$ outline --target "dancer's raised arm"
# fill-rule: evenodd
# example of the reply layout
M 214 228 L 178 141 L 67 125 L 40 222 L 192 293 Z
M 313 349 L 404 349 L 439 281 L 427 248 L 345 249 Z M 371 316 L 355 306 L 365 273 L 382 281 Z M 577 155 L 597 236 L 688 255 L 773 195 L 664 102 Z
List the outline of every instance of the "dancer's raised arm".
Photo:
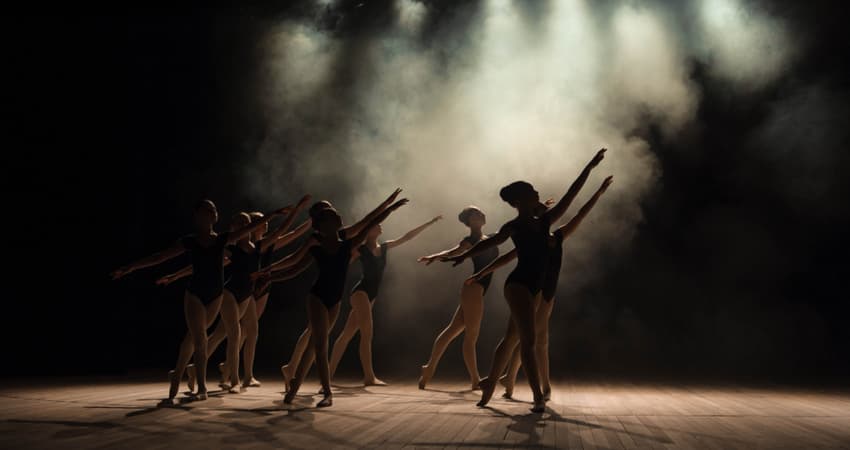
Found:
M 141 259 L 115 270 L 111 274 L 112 279 L 115 280 L 119 279 L 135 271 L 145 268 L 157 265 L 174 258 L 182 254 L 186 251 L 181 241 L 178 241 L 175 245 L 147 257 Z
M 418 262 L 423 262 L 427 265 L 429 265 L 435 260 L 445 257 L 455 256 L 460 254 L 472 246 L 465 240 L 463 240 L 458 244 L 452 248 L 435 253 L 430 255 L 422 256 L 417 259 Z
M 394 248 L 399 246 L 411 240 L 431 225 L 442 219 L 442 215 L 440 215 L 427 222 L 409 231 L 399 238 L 391 240 L 385 242 L 388 248 Z
M 251 233 L 256 231 L 266 224 L 276 216 L 286 214 L 292 211 L 293 206 L 287 206 L 271 212 L 258 220 L 251 223 L 237 230 L 228 233 L 227 238 L 227 245 L 233 244 L 244 238 Z
M 280 237 L 273 244 L 273 250 L 277 250 L 288 245 L 305 234 L 305 233 L 311 229 L 312 220 L 308 219 L 301 224 L 299 226 Z
M 277 244 L 277 241 L 285 235 L 294 221 L 295 218 L 311 199 L 311 195 L 305 195 L 300 200 L 291 210 L 287 212 L 284 220 L 275 232 L 261 240 L 258 244 L 258 248 L 262 252 L 266 251 L 270 246 Z
M 354 224 L 348 227 L 342 229 L 346 238 L 350 239 L 365 229 L 369 230 L 370 226 L 366 226 L 370 223 L 380 214 L 386 210 L 396 199 L 402 190 L 398 187 L 394 192 L 377 207 L 362 219 Z
M 594 206 L 601 196 L 613 182 L 613 176 L 608 176 L 603 182 L 602 184 L 589 200 L 585 203 L 576 215 L 567 223 L 560 226 L 556 231 L 561 233 L 564 239 L 577 229 L 580 224 Z
M 318 242 L 315 238 L 311 237 L 297 250 L 291 254 L 271 264 L 267 267 L 259 272 L 260 273 L 270 274 L 271 273 L 286 270 L 298 263 L 305 255 L 309 253 L 310 248 L 318 244 Z
M 576 180 L 571 185 L 568 190 L 555 206 L 546 211 L 542 216 L 550 225 L 560 219 L 585 183 L 591 171 L 604 159 L 604 155 L 607 149 L 601 148 L 583 170 Z
M 470 285 L 478 282 L 501 267 L 516 259 L 517 253 L 516 249 L 512 249 L 511 251 L 500 256 L 478 272 L 472 275 L 465 280 L 465 285 Z
M 502 226 L 498 233 L 481 240 L 470 248 L 465 251 L 464 252 L 454 256 L 444 256 L 440 258 L 441 261 L 446 262 L 453 262 L 453 266 L 457 266 L 467 258 L 484 251 L 497 246 L 505 242 L 512 234 L 512 223 L 509 222 Z
M 376 215 L 363 227 L 353 237 L 349 238 L 351 242 L 352 248 L 355 248 L 364 242 L 369 232 L 370 228 L 381 223 L 393 212 L 402 206 L 406 205 L 409 201 L 408 199 L 404 198 L 397 201 Z

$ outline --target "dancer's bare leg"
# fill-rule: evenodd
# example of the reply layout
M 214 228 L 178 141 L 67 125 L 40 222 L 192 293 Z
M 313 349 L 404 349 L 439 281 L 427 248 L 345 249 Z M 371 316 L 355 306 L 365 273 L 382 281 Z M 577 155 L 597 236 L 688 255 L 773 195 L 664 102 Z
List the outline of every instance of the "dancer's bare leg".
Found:
M 258 335 L 258 319 L 255 302 L 252 296 L 245 301 L 246 305 L 240 324 L 242 331 L 243 343 L 256 343 Z M 242 345 L 243 351 L 243 387 L 255 386 L 259 386 L 259 382 L 254 379 L 253 368 L 256 345 Z
M 541 385 L 542 390 L 545 400 L 549 401 L 551 394 L 551 388 L 549 368 L 549 322 L 554 305 L 554 298 L 547 301 L 542 301 L 536 312 L 535 323 L 535 328 L 537 337 L 536 342 L 536 356 L 539 366 Z
M 334 343 L 332 351 L 332 355 L 330 361 L 330 372 L 331 378 L 333 378 L 338 367 L 340 361 L 348 345 L 358 330 L 358 325 L 353 308 L 349 313 L 342 331 Z
M 386 385 L 386 383 L 376 377 L 374 371 L 372 357 L 373 324 L 372 307 L 372 303 L 365 292 L 357 291 L 352 295 L 351 300 L 352 307 L 360 334 L 359 350 L 359 354 L 364 374 L 364 383 L 366 386 L 379 385 Z
M 471 389 L 474 390 L 478 389 L 480 378 L 477 366 L 477 356 L 476 347 L 483 315 L 483 295 L 484 293 L 483 286 L 477 283 L 470 285 L 464 285 L 461 291 L 461 307 L 463 311 L 464 332 L 463 349 L 463 357 L 471 382 Z
M 175 398 L 179 387 L 179 383 L 183 376 L 189 361 L 193 355 L 198 377 L 198 399 L 205 399 L 207 391 L 206 384 L 206 374 L 207 358 L 206 354 L 207 340 L 206 330 L 215 319 L 219 312 L 222 301 L 221 296 L 205 306 L 198 298 L 187 291 L 184 295 L 184 310 L 188 331 L 186 336 L 181 344 L 177 362 L 175 369 L 170 372 L 171 384 L 169 394 L 169 399 Z
M 488 376 L 480 381 L 479 385 L 482 391 L 482 397 L 477 406 L 485 406 L 491 398 L 495 390 L 497 379 L 503 374 L 511 356 L 518 345 L 519 341 L 519 334 L 517 325 L 512 314 L 508 321 L 508 325 L 505 335 L 499 342 L 496 348 L 492 365 Z
M 309 325 L 300 336 L 294 348 L 290 361 L 281 367 L 281 372 L 284 378 L 285 384 L 285 388 L 287 392 L 291 381 L 294 376 L 295 372 L 299 365 L 307 348 L 308 348 L 311 337 L 311 333 Z
M 533 412 L 543 412 L 545 408 L 545 401 L 540 386 L 539 374 L 535 351 L 536 334 L 535 329 L 535 305 L 534 298 L 525 286 L 519 284 L 511 283 L 505 286 L 505 296 L 511 310 L 511 314 L 519 335 L 522 364 L 530 387 L 533 394 L 534 402 Z
M 290 383 L 289 391 L 284 399 L 284 403 L 291 403 L 314 359 L 317 363 L 317 368 L 324 395 L 323 400 L 318 403 L 318 407 L 332 406 L 332 394 L 330 386 L 330 379 L 327 350 L 329 329 L 333 324 L 339 311 L 339 304 L 334 305 L 329 311 L 317 297 L 310 295 L 308 301 L 308 310 L 309 326 L 311 333 L 310 343 L 299 364 L 294 377 Z
M 208 336 L 207 355 L 207 359 L 211 356 L 228 335 L 223 321 L 219 321 L 212 334 Z M 220 385 L 230 385 L 229 374 L 226 361 L 219 364 L 219 369 L 221 377 Z M 189 380 L 190 391 L 195 383 L 196 373 L 194 366 L 189 366 L 187 369 Z M 243 317 L 248 303 L 246 300 L 238 304 L 240 318 Z M 212 322 L 209 322 L 208 327 L 212 325 Z
M 512 398 L 512 396 L 518 372 L 521 366 L 521 357 L 518 345 L 512 353 L 506 373 L 499 378 L 500 383 L 505 387 L 505 393 L 503 394 L 503 398 Z
M 227 336 L 227 353 L 228 369 L 230 381 L 230 392 L 234 393 L 238 392 L 239 380 L 239 347 L 241 340 L 241 332 L 239 312 L 239 307 L 232 293 L 225 289 L 221 310 L 221 319 L 224 324 Z
M 505 388 L 504 398 L 512 398 L 513 392 L 517 378 L 518 372 L 521 366 L 521 353 L 518 347 L 513 353 L 507 371 L 499 380 Z M 534 298 L 535 316 L 535 329 L 537 333 L 537 347 L 535 347 L 535 355 L 539 356 L 539 350 L 541 328 L 536 325 L 540 323 L 539 315 L 544 302 L 539 295 Z M 543 320 L 548 321 L 548 314 Z M 551 314 L 551 305 L 548 310 Z M 540 364 L 540 360 L 538 357 L 538 364 Z
M 437 337 L 433 345 L 431 354 L 427 363 L 421 367 L 421 375 L 419 381 L 419 388 L 423 390 L 433 376 L 440 360 L 447 347 L 464 329 L 463 309 L 460 304 L 456 310 L 450 323 Z
M 269 294 L 267 293 L 261 296 L 260 298 L 256 299 L 256 309 L 258 318 L 262 317 L 263 314 L 266 308 L 267 303 L 269 298 Z

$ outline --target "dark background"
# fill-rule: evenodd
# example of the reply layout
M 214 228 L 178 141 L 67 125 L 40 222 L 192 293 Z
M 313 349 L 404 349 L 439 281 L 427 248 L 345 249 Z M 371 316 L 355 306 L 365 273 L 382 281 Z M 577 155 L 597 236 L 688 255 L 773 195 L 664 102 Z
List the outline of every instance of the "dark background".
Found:
M 110 282 L 107 274 L 116 267 L 161 248 L 190 229 L 190 206 L 202 196 L 215 199 L 225 219 L 233 210 L 276 208 L 240 190 L 239 166 L 254 155 L 241 144 L 265 133 L 253 82 L 256 76 L 256 39 L 275 17 L 319 17 L 317 26 L 336 27 L 338 38 L 382 26 L 382 2 L 369 2 L 342 25 L 324 23 L 312 2 L 303 1 L 225 9 L 28 10 L 11 12 L 4 20 L 7 126 L 12 130 L 4 146 L 7 175 L 7 238 L 13 246 L 5 271 L 10 288 L 3 312 L 6 359 L 4 375 L 45 374 L 122 374 L 139 368 L 169 368 L 184 330 L 180 286 L 156 288 L 152 279 L 186 262 L 176 261 L 162 269 L 141 272 L 121 282 Z M 553 373 L 808 380 L 839 379 L 850 372 L 848 317 L 848 192 L 848 45 L 842 13 L 827 2 L 771 2 L 771 7 L 810 40 L 803 57 L 770 88 L 741 98 L 712 80 L 696 62 L 691 76 L 703 92 L 696 127 L 675 143 L 663 139 L 651 121 L 641 132 L 661 160 L 661 181 L 644 205 L 645 217 L 631 251 L 608 267 L 604 278 L 581 290 L 593 306 L 570 314 L 598 316 L 598 326 L 552 342 Z M 261 331 L 257 367 L 271 370 L 286 358 L 305 321 L 302 302 L 307 281 L 276 286 Z M 768 157 L 753 136 L 780 103 L 809 86 L 818 86 L 831 108 L 788 118 L 785 124 L 801 131 Z M 406 355 L 397 336 L 375 344 L 377 370 L 413 376 L 449 311 L 410 319 L 436 324 Z M 624 317 L 635 317 L 654 337 L 639 347 L 624 347 L 616 337 Z M 429 22 L 456 13 L 455 1 L 428 1 Z M 463 374 L 459 351 L 452 346 L 441 367 L 450 373 Z M 498 326 L 479 347 L 479 366 L 487 367 Z M 489 304 L 504 307 L 497 294 L 488 295 Z M 345 194 L 336 194 L 335 202 L 346 206 Z M 349 354 L 346 367 L 356 367 L 356 360 Z

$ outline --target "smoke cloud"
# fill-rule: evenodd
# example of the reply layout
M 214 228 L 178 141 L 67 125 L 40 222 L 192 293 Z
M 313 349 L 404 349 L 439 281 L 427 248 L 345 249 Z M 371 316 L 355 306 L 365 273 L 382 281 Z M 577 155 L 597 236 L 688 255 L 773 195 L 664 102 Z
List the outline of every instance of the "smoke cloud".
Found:
M 376 312 L 392 331 L 423 351 L 413 359 L 424 359 L 431 341 L 456 305 L 459 288 L 471 267 L 418 266 L 415 257 L 455 245 L 467 231 L 454 217 L 465 205 L 474 204 L 486 211 L 490 233 L 515 212 L 497 196 L 500 187 L 514 180 L 530 181 L 543 196 L 560 197 L 599 147 L 609 148 L 605 161 L 596 169 L 566 218 L 575 212 L 609 173 L 616 181 L 567 246 L 560 294 L 574 294 L 597 277 L 602 253 L 610 259 L 627 250 L 642 218 L 642 204 L 653 192 L 661 175 L 658 160 L 645 136 L 650 124 L 670 140 L 694 123 L 702 96 L 692 77 L 694 64 L 706 64 L 711 74 L 734 89 L 753 91 L 769 85 L 794 58 L 795 50 L 783 23 L 751 4 L 727 0 L 708 0 L 672 12 L 659 2 L 632 2 L 615 5 L 576 0 L 525 3 L 500 0 L 465 2 L 438 10 L 438 2 L 396 1 L 378 16 L 372 3 L 332 2 L 317 6 L 314 16 L 271 23 L 262 41 L 261 100 L 267 128 L 253 163 L 244 172 L 255 197 L 274 202 L 290 201 L 304 191 L 336 203 L 348 223 L 362 216 L 398 186 L 412 203 L 385 222 L 385 238 L 393 238 L 440 213 L 447 218 L 390 255 L 383 297 L 388 297 Z M 500 298 L 504 269 L 488 295 L 487 321 L 501 323 L 508 316 Z M 646 336 L 638 319 L 629 310 L 617 320 L 630 336 Z M 563 309 L 567 315 L 578 310 L 583 299 L 567 295 Z M 413 337 L 399 323 L 410 322 L 414 312 L 421 320 Z M 502 328 L 493 326 L 481 338 L 488 349 Z M 576 327 L 588 336 L 600 331 L 585 323 Z M 780 128 L 783 118 L 778 115 L 773 121 Z

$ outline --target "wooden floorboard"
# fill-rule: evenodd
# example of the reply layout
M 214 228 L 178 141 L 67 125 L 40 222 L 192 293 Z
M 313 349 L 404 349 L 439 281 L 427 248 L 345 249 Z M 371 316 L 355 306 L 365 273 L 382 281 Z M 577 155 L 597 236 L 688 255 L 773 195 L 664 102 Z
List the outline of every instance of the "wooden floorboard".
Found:
M 479 393 L 465 390 L 465 383 L 433 382 L 426 391 L 417 389 L 414 380 L 392 382 L 390 386 L 365 388 L 343 379 L 336 388 L 333 408 L 315 409 L 317 383 L 308 381 L 292 406 L 281 403 L 282 381 L 268 379 L 264 385 L 237 395 L 214 391 L 209 400 L 193 403 L 188 396 L 173 406 L 159 403 L 168 386 L 161 380 L 149 379 L 83 380 L 78 378 L 34 381 L 27 384 L 10 382 L 0 391 L 0 448 L 147 448 L 255 449 L 276 448 L 511 449 L 515 448 L 618 449 L 804 449 L 850 448 L 850 392 L 736 386 L 718 387 L 563 381 L 555 384 L 548 411 L 542 415 L 529 412 L 531 396 L 527 385 L 517 386 L 513 401 L 502 399 L 498 390 L 488 408 L 475 407 Z

